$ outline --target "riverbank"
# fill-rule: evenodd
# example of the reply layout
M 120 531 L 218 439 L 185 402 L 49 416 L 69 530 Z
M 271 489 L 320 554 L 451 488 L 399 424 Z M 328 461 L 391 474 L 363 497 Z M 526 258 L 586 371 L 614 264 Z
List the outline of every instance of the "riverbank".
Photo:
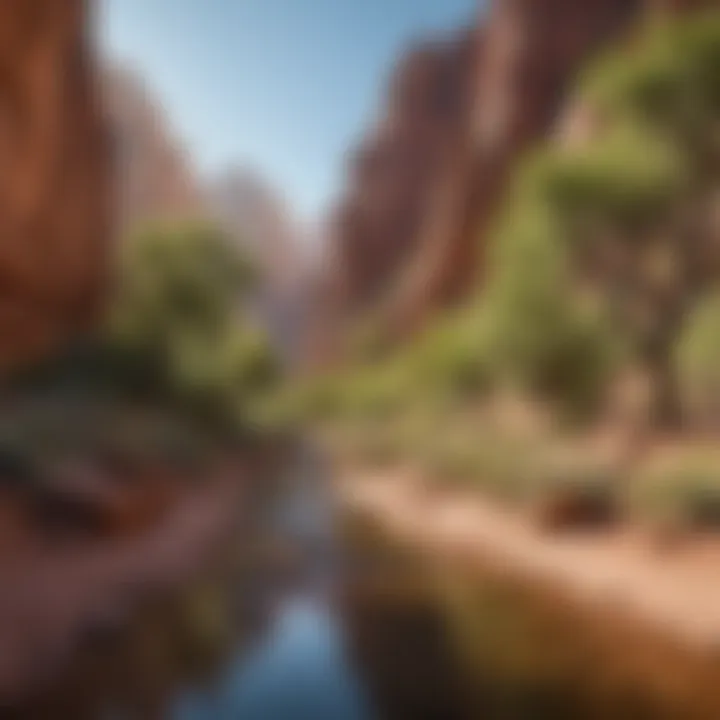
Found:
M 435 552 L 470 559 L 487 568 L 489 564 L 519 577 L 544 582 L 585 606 L 614 612 L 693 648 L 716 650 L 720 645 L 720 538 L 696 536 L 672 551 L 660 551 L 643 531 L 634 527 L 621 527 L 586 533 L 549 534 L 541 532 L 522 512 L 506 510 L 476 494 L 451 491 L 440 494 L 426 492 L 419 474 L 396 471 L 384 473 L 346 472 L 339 483 L 340 496 L 348 506 L 371 514 L 391 532 Z
M 160 520 L 142 533 L 114 538 L 98 539 L 69 546 L 36 545 L 24 549 L 22 555 L 0 565 L 0 701 L 11 701 L 33 692 L 58 673 L 87 638 L 97 633 L 121 631 L 143 602 L 180 586 L 200 571 L 208 558 L 235 529 L 250 483 L 248 463 L 233 461 L 225 464 L 198 485 L 187 485 Z

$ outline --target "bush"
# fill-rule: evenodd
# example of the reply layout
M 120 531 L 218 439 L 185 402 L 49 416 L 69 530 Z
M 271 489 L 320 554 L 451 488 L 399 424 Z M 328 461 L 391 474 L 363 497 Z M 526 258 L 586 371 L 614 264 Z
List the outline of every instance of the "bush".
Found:
M 677 361 L 684 409 L 688 417 L 707 423 L 720 421 L 720 294 L 716 292 L 705 299 L 687 321 L 677 349 Z
M 501 224 L 493 244 L 491 260 L 491 280 L 485 310 L 494 322 L 491 335 L 497 365 L 507 376 L 510 381 L 531 394 L 555 403 L 559 409 L 577 419 L 592 415 L 598 408 L 614 368 L 618 343 L 601 307 L 583 302 L 569 262 L 568 250 L 563 243 L 559 222 L 552 210 L 535 197 L 525 195 L 527 178 L 520 178 L 520 192 Z
M 631 511 L 640 518 L 647 520 L 652 524 L 689 529 L 709 529 L 720 530 L 720 455 L 713 450 L 695 451 L 681 453 L 673 459 L 662 459 L 641 470 L 631 485 L 628 498 Z
M 130 237 L 123 246 L 116 293 L 106 329 L 105 343 L 116 368 L 115 381 L 150 398 L 179 405 L 209 417 L 214 415 L 231 417 L 244 398 L 265 389 L 275 381 L 277 371 L 267 340 L 252 329 L 239 311 L 254 283 L 253 271 L 224 235 L 210 225 L 200 224 L 175 225 L 160 224 L 150 226 Z
M 407 372 L 414 374 L 418 390 L 463 401 L 481 398 L 490 391 L 494 379 L 495 369 L 488 318 L 484 316 L 479 308 L 471 306 L 463 312 L 449 318 L 433 327 L 407 351 Z
M 534 442 L 490 429 L 446 422 L 442 429 L 425 439 L 418 449 L 417 456 L 423 470 L 435 485 L 460 485 L 469 489 L 479 491 L 496 500 L 515 504 L 528 498 L 533 485 L 534 465 L 537 461 L 538 449 Z
M 415 389 L 412 382 L 413 378 L 407 372 L 402 362 L 395 360 L 359 368 L 346 379 L 339 390 L 343 408 L 349 417 L 355 418 L 383 420 L 400 412 L 407 404 Z
M 589 101 L 606 113 L 628 116 L 663 127 L 678 135 L 698 135 L 714 125 L 720 105 L 720 83 L 717 72 L 720 61 L 720 13 L 713 10 L 707 13 L 694 15 L 670 26 L 662 25 L 646 33 L 633 54 L 615 52 L 590 68 L 583 84 Z

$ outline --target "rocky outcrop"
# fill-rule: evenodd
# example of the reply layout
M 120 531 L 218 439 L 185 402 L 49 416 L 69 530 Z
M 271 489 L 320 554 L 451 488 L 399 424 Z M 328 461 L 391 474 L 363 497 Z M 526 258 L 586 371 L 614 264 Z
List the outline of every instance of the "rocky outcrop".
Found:
M 117 215 L 122 233 L 144 222 L 168 218 L 174 220 L 199 216 L 203 211 L 202 191 L 189 154 L 175 134 L 170 121 L 159 102 L 140 76 L 127 69 L 116 65 L 105 68 L 103 79 L 103 88 L 115 142 L 117 157 Z
M 0 368 L 5 369 L 23 361 L 34 360 L 92 326 L 101 308 L 107 277 L 107 262 L 112 223 L 111 148 L 96 87 L 89 38 L 89 8 L 86 0 L 7 0 L 0 4 L 0 243 Z

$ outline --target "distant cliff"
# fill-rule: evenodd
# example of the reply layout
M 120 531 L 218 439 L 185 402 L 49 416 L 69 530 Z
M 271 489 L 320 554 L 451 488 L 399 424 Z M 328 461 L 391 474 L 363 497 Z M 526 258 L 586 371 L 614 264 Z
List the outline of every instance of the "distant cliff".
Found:
M 116 65 L 109 65 L 104 72 L 103 85 L 115 143 L 117 160 L 117 188 L 118 220 L 123 231 L 143 222 L 163 218 L 175 219 L 196 216 L 204 213 L 202 189 L 190 155 L 174 132 L 171 121 L 161 104 L 139 75 Z
M 208 212 L 254 260 L 265 277 L 274 285 L 281 285 L 291 281 L 298 268 L 299 223 L 292 215 L 290 209 L 278 191 L 260 175 L 245 168 L 235 167 L 222 173 L 208 182 L 205 192 L 205 202 Z

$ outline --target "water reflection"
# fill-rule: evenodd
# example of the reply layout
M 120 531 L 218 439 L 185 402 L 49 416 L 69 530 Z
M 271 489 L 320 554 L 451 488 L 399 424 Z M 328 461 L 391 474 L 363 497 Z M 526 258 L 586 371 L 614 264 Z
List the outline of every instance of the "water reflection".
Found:
M 248 657 L 239 656 L 212 691 L 182 699 L 173 713 L 174 720 L 220 720 L 234 718 L 250 720 L 338 720 L 365 720 L 374 717 L 357 677 L 347 661 L 341 629 L 335 618 L 325 605 L 313 598 L 302 597 L 291 599 L 282 605 L 272 629 L 257 650 Z
M 335 517 L 322 466 L 318 458 L 304 451 L 293 474 L 281 479 L 279 491 L 267 517 L 266 538 L 275 549 L 271 562 L 263 568 L 264 579 L 256 578 L 256 584 L 266 590 L 260 602 L 273 609 L 270 623 L 260 643 L 249 652 L 241 651 L 210 689 L 183 696 L 172 711 L 173 720 L 219 720 L 234 718 L 250 720 L 368 720 L 375 717 L 360 679 L 347 656 L 342 624 L 334 602 L 340 582 L 338 541 L 335 535 Z
M 315 466 L 313 471 L 288 476 L 265 504 L 254 505 L 227 557 L 178 597 L 164 599 L 117 638 L 99 639 L 95 648 L 61 684 L 60 692 L 46 696 L 40 711 L 18 717 L 45 720 L 235 720 L 474 720 L 479 717 L 500 720 L 612 720 L 715 719 L 720 717 L 720 665 L 715 658 L 693 657 L 636 629 L 577 612 L 541 589 L 442 558 L 431 557 L 380 532 L 374 522 L 335 510 L 326 477 Z

